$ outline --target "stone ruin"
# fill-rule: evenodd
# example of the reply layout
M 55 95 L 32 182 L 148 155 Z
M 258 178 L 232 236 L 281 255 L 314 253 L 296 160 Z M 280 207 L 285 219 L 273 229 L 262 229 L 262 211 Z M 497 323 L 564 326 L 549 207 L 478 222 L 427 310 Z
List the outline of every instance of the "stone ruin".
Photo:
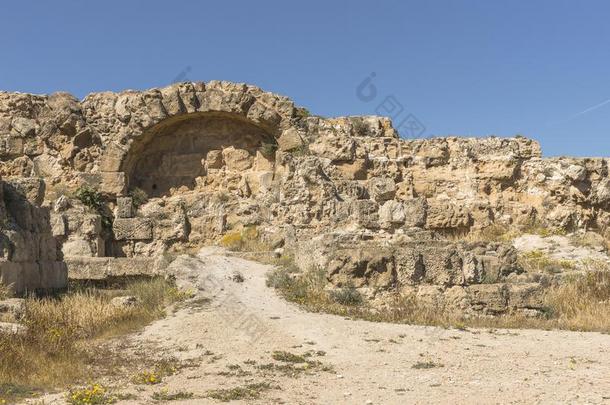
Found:
M 1 281 L 19 291 L 61 288 L 70 279 L 96 279 L 163 270 L 157 263 L 164 252 L 215 243 L 227 232 L 253 226 L 271 245 L 292 252 L 301 269 L 316 266 L 326 269 L 329 286 L 354 285 L 373 296 L 389 291 L 414 294 L 437 305 L 451 305 L 466 311 L 500 313 L 510 310 L 534 311 L 541 309 L 540 293 L 546 282 L 543 276 L 522 273 L 514 247 L 506 243 L 478 241 L 470 236 L 496 229 L 510 230 L 534 224 L 551 229 L 591 230 L 608 237 L 610 222 L 610 198 L 609 161 L 604 158 L 542 158 L 538 142 L 521 137 L 401 139 L 387 118 L 373 116 L 328 118 L 313 116 L 286 98 L 249 85 L 214 81 L 207 83 L 182 83 L 155 90 L 93 93 L 81 101 L 66 93 L 43 95 L 0 92 L 0 175 L 3 179 L 0 215 L 2 222 L 0 266 Z M 101 203 L 95 210 L 74 196 L 81 190 L 92 190 Z

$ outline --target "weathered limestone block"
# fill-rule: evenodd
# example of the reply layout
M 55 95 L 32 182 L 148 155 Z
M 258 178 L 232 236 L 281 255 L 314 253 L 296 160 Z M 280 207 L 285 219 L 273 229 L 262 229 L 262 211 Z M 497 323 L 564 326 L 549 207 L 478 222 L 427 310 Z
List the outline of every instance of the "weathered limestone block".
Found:
M 101 177 L 99 190 L 103 193 L 111 195 L 123 195 L 126 189 L 126 178 L 124 172 L 100 172 Z
M 116 218 L 131 218 L 133 215 L 133 201 L 132 197 L 117 197 L 117 205 L 115 214 Z
M 333 181 L 336 187 L 339 194 L 345 198 L 351 200 L 368 199 L 368 191 L 365 186 L 354 180 L 346 180 L 341 179 Z
M 371 200 L 355 200 L 350 203 L 351 218 L 361 227 L 374 229 L 379 227 L 379 216 L 378 211 L 379 207 L 377 203 Z
M 476 311 L 480 311 L 489 314 L 497 314 L 507 311 L 509 293 L 505 284 L 477 284 L 466 287 L 466 289 L 470 297 L 472 309 Z
M 436 247 L 432 246 L 425 249 L 423 254 L 425 273 L 423 281 L 427 283 L 445 286 L 462 285 L 464 282 L 464 277 L 462 269 L 462 259 L 457 249 L 451 246 L 447 247 Z
M 67 227 L 70 234 L 76 234 L 91 237 L 97 237 L 101 231 L 102 227 L 101 217 L 99 214 L 85 213 L 80 210 L 73 210 L 65 212 L 64 217 L 67 223 Z
M 515 160 L 499 159 L 497 160 L 484 161 L 476 165 L 477 172 L 476 176 L 480 179 L 486 179 L 498 181 L 509 180 L 514 177 L 519 162 Z
M 75 237 L 70 239 L 63 243 L 62 248 L 62 252 L 64 257 L 91 257 L 95 255 L 90 242 L 81 238 Z
M 403 201 L 403 205 L 405 213 L 405 221 L 404 226 L 408 228 L 415 227 L 422 227 L 426 224 L 427 212 L 427 200 L 423 197 L 419 198 L 414 198 Z
M 207 154 L 205 159 L 206 169 L 206 170 L 213 169 L 221 169 L 224 163 L 223 160 L 223 151 L 219 150 L 210 150 Z
M 247 170 L 251 168 L 253 163 L 253 158 L 247 150 L 241 149 L 236 149 L 232 146 L 227 148 L 222 151 L 223 159 L 226 164 L 228 170 L 239 171 Z
M 352 162 L 338 163 L 336 167 L 341 176 L 346 179 L 351 180 L 365 180 L 367 177 L 368 160 L 360 158 L 361 159 L 356 159 Z
M 406 215 L 405 208 L 403 203 L 392 200 L 386 202 L 379 208 L 379 216 L 380 224 L 382 228 L 387 229 L 404 224 L 406 219 Z
M 303 145 L 303 140 L 299 132 L 295 129 L 291 128 L 284 131 L 277 140 L 279 150 L 284 151 L 288 151 L 296 149 Z
M 389 200 L 393 199 L 396 193 L 396 186 L 393 180 L 389 178 L 383 177 L 376 177 L 368 180 L 368 188 L 370 197 L 379 203 Z
M 387 288 L 394 285 L 396 277 L 393 257 L 389 250 L 376 247 L 354 250 L 344 250 L 337 252 L 333 259 L 329 262 L 327 273 L 329 279 L 333 285 L 339 287 L 347 285 L 352 285 L 356 287 L 366 287 Z
M 424 278 L 426 274 L 426 270 L 422 254 L 417 248 L 407 247 L 400 247 L 394 254 L 396 266 L 397 280 L 400 285 L 410 285 L 419 284 Z
M 113 230 L 115 239 L 119 241 L 124 240 L 148 240 L 153 238 L 152 222 L 148 218 L 116 218 L 113 223 Z
M 610 203 L 610 179 L 604 179 L 597 185 L 594 197 L 596 202 L 599 204 L 606 204 Z
M 63 262 L 52 261 L 46 262 L 0 262 L 0 283 L 9 286 L 16 294 L 20 295 L 28 291 L 61 289 L 67 287 L 67 268 Z
M 343 162 L 351 162 L 355 157 L 356 144 L 354 140 L 348 137 L 339 137 L 334 135 L 332 135 L 317 138 L 316 141 L 309 145 L 309 150 L 316 154 L 316 156 L 329 159 L 334 163 Z
M 418 286 L 416 292 L 416 302 L 420 305 L 430 308 L 442 308 L 444 305 L 444 296 L 442 287 L 437 285 L 428 285 L 424 284 Z
M 513 308 L 524 309 L 522 308 L 542 310 L 545 307 L 544 300 L 544 290 L 541 284 L 537 283 L 527 283 L 523 284 L 508 284 L 508 305 Z
M 483 264 L 478 260 L 477 256 L 468 251 L 463 254 L 463 268 L 464 284 L 477 284 L 482 282 L 484 278 L 485 274 L 485 270 Z
M 157 259 L 148 257 L 128 258 L 95 257 L 87 258 L 82 257 L 80 258 L 70 258 L 66 260 L 67 271 L 69 279 L 74 280 L 102 280 L 128 276 L 154 276 L 160 274 L 160 268 L 157 264 Z
M 38 206 L 41 205 L 44 200 L 45 186 L 43 179 L 35 177 L 26 177 L 24 178 L 12 178 L 5 183 L 5 193 L 12 194 L 12 199 L 16 199 L 25 198 L 30 203 Z
M 24 151 L 24 143 L 22 138 L 14 136 L 0 136 L 0 157 L 4 158 L 8 158 L 15 157 L 22 155 Z
M 450 229 L 465 228 L 469 226 L 471 219 L 468 210 L 462 205 L 428 200 L 428 204 L 426 220 L 426 227 L 430 229 Z

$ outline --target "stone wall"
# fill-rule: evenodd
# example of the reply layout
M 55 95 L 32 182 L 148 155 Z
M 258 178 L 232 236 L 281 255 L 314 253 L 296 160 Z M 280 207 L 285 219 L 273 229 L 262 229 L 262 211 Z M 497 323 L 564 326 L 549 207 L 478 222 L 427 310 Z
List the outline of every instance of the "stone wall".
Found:
M 566 230 L 593 230 L 607 237 L 610 224 L 610 187 L 608 159 L 542 158 L 538 142 L 521 137 L 400 139 L 389 120 L 381 117 L 319 118 L 296 106 L 288 99 L 242 83 L 180 83 L 162 89 L 91 94 L 81 101 L 63 92 L 46 96 L 0 92 L 0 174 L 7 179 L 40 178 L 46 186 L 38 203 L 51 209 L 51 231 L 66 258 L 131 257 L 152 257 L 170 249 L 214 243 L 227 231 L 252 226 L 296 251 L 315 236 L 330 234 L 365 239 L 362 249 L 382 241 L 397 250 L 403 237 L 415 242 L 432 238 L 448 245 L 461 237 L 496 228 L 506 231 L 535 226 Z M 74 192 L 83 185 L 98 191 L 105 201 L 104 213 L 92 210 L 74 198 Z M 361 266 L 352 256 L 342 270 L 329 270 L 329 282 L 339 284 L 338 276 Z M 466 253 L 475 247 L 455 247 L 463 264 Z M 132 197 L 142 190 L 150 197 L 145 203 Z M 386 259 L 397 267 L 397 257 L 391 253 Z M 397 273 L 390 284 L 396 286 Z M 442 285 L 434 281 L 425 285 Z
M 0 282 L 11 287 L 14 293 L 19 294 L 41 290 L 61 289 L 67 287 L 67 270 L 58 251 L 51 229 L 49 209 L 39 206 L 43 203 L 44 191 L 44 184 L 42 180 L 37 178 L 20 178 L 5 182 L 0 181 Z

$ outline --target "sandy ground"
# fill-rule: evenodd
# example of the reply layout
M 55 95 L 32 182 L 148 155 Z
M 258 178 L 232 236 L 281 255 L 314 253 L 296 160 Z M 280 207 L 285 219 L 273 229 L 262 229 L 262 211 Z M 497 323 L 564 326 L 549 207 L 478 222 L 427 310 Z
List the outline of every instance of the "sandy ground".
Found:
M 165 389 L 171 394 L 180 391 L 193 393 L 193 398 L 172 403 L 219 403 L 204 396 L 208 390 L 241 386 L 252 383 L 269 382 L 273 388 L 261 393 L 259 400 L 247 399 L 239 403 L 334 404 L 478 403 L 610 403 L 610 334 L 525 330 L 448 330 L 440 328 L 355 321 L 332 315 L 308 313 L 281 299 L 264 284 L 269 266 L 225 255 L 218 248 L 206 248 L 195 258 L 181 257 L 172 264 L 183 287 L 197 289 L 197 294 L 190 305 L 151 325 L 139 334 L 128 337 L 123 344 L 128 350 L 169 354 L 194 363 L 153 386 L 121 385 L 122 392 L 132 392 L 138 398 L 119 402 L 135 404 L 151 403 L 153 392 Z M 298 375 L 287 376 L 277 370 L 265 370 L 261 365 L 276 362 L 270 357 L 276 349 L 298 354 L 314 351 L 310 359 L 322 362 L 321 366 L 311 366 Z M 41 399 L 47 404 L 63 402 L 64 394 L 54 394 Z M 244 282 L 234 282 L 231 277 L 236 270 L 244 276 Z M 425 369 L 412 367 L 425 362 L 433 363 L 434 367 Z

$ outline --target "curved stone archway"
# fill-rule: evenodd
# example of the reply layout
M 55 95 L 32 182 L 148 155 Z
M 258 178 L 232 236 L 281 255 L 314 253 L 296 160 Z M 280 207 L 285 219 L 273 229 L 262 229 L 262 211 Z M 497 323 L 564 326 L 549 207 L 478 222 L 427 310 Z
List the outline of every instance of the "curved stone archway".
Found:
M 83 100 L 83 109 L 88 122 L 92 122 L 103 139 L 105 146 L 99 167 L 102 178 L 102 192 L 117 196 L 124 194 L 129 186 L 137 185 L 149 190 L 154 195 L 161 195 L 169 184 L 189 186 L 204 166 L 195 167 L 197 157 L 220 145 L 236 142 L 236 148 L 246 150 L 250 153 L 266 138 L 276 139 L 282 149 L 283 140 L 289 139 L 292 147 L 301 137 L 297 123 L 299 116 L 293 102 L 286 98 L 249 85 L 214 81 L 207 83 L 180 83 L 165 88 L 149 90 L 144 92 L 130 91 L 117 94 L 95 94 Z M 145 178 L 147 170 L 152 169 L 157 178 L 165 177 L 158 171 L 165 171 L 167 177 L 172 174 L 173 180 L 165 179 L 163 186 Z M 181 172 L 192 170 L 194 175 L 182 176 L 168 172 L 174 168 Z M 104 121 L 97 120 L 101 111 L 105 117 Z M 162 156 L 169 149 L 172 156 Z
M 244 170 L 250 167 L 258 151 L 264 143 L 273 142 L 274 136 L 262 128 L 236 114 L 210 112 L 190 114 L 163 121 L 146 132 L 140 137 L 132 142 L 121 167 L 121 172 L 125 173 L 128 189 L 139 188 L 152 197 L 167 195 L 173 189 L 194 188 L 198 177 L 205 176 L 209 170 L 219 169 L 227 165 L 230 170 Z

